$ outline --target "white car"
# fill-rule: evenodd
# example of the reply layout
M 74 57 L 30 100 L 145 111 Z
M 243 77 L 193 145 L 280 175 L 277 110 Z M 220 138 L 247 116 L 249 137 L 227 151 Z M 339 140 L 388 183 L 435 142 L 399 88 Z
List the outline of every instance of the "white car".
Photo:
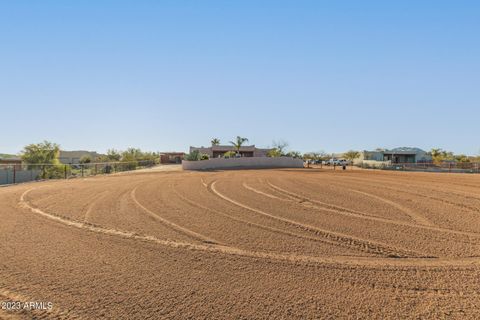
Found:
M 345 160 L 337 159 L 336 157 L 324 162 L 325 165 L 332 165 L 339 166 L 348 165 L 348 162 Z

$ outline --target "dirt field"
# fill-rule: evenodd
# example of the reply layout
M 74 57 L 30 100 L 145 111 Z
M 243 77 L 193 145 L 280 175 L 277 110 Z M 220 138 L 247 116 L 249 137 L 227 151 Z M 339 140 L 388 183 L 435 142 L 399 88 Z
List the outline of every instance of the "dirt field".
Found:
M 25 184 L 0 189 L 0 301 L 32 301 L 53 303 L 53 310 L 0 311 L 0 318 L 131 319 L 149 318 L 204 319 L 379 318 L 477 318 L 480 313 L 480 176 L 469 175 L 348 170 L 288 169 L 210 172 L 154 171 L 93 178 Z

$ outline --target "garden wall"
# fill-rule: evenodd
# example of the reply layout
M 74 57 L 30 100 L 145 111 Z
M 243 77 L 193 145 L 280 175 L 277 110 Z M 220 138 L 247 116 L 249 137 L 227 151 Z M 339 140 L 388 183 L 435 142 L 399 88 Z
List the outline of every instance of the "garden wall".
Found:
M 190 161 L 182 160 L 182 168 L 185 170 L 198 170 L 221 169 L 234 169 L 253 168 L 251 169 L 260 168 L 303 168 L 303 159 L 296 159 L 289 157 L 245 157 L 241 158 L 216 158 L 207 160 L 195 161 Z

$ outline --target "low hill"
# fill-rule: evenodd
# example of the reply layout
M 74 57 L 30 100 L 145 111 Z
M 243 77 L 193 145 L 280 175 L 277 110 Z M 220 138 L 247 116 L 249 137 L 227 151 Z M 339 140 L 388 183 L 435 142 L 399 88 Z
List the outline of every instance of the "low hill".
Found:
M 10 158 L 16 158 L 19 156 L 12 154 L 6 154 L 0 153 L 0 158 L 5 158 L 3 159 Z

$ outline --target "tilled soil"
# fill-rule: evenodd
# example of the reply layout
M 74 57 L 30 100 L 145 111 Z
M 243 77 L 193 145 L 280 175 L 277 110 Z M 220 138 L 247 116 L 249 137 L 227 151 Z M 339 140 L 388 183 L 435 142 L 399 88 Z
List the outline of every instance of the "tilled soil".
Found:
M 480 176 L 455 174 L 413 173 L 358 170 L 285 169 L 206 172 L 156 171 L 61 181 L 51 181 L 0 188 L 0 302 L 52 302 L 52 310 L 0 310 L 0 319 L 144 319 L 211 319 L 426 318 L 477 318 L 480 313 Z

